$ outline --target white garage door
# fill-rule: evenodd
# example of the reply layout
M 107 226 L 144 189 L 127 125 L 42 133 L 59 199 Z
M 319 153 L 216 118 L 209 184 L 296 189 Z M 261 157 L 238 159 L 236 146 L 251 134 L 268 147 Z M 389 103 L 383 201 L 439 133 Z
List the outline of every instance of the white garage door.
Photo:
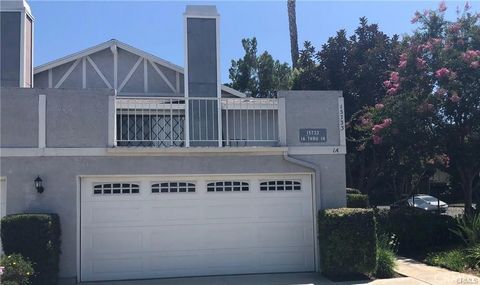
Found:
M 277 272 L 298 272 L 314 270 L 314 242 L 311 180 L 309 175 L 250 176 L 198 176 L 178 177 L 82 178 L 81 211 L 81 281 L 134 279 L 168 277 Z

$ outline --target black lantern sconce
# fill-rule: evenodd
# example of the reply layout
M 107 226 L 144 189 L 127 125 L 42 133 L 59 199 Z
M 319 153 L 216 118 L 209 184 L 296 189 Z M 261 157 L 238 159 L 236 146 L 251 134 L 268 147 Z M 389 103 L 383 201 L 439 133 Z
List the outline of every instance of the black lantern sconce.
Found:
M 41 184 L 43 184 L 43 180 L 38 176 L 37 177 L 34 181 L 34 184 L 36 189 L 38 193 L 43 193 L 44 191 L 43 185 Z

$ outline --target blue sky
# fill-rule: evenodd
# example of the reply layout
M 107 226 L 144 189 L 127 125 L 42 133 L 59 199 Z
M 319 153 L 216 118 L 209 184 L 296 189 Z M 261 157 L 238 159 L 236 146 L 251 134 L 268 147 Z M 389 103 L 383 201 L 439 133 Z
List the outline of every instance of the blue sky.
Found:
M 286 1 L 188 1 L 42 1 L 38 0 L 29 2 L 35 19 L 35 66 L 39 65 L 114 38 L 163 58 L 180 66 L 184 65 L 183 21 L 182 14 L 187 4 L 215 4 L 221 16 L 221 65 L 223 82 L 228 82 L 228 70 L 231 60 L 242 56 L 241 38 L 257 36 L 259 51 L 267 50 L 277 59 L 290 63 L 290 47 Z M 359 17 L 366 16 L 370 22 L 379 24 L 381 30 L 390 35 L 410 33 L 416 27 L 409 22 L 416 10 L 437 9 L 439 1 L 297 1 L 297 22 L 300 47 L 305 40 L 311 41 L 316 47 L 320 47 L 326 40 L 340 29 L 346 29 L 350 36 L 358 24 Z M 454 19 L 457 5 L 463 8 L 465 2 L 446 1 L 448 19 Z M 480 1 L 470 1 L 473 11 L 480 11 Z

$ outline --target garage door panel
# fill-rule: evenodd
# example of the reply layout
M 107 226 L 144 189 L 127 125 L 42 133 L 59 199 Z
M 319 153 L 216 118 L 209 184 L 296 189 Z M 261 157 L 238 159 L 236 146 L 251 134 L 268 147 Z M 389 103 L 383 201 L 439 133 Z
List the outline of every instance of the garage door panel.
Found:
M 99 258 L 92 261 L 92 268 L 94 273 L 99 274 L 118 274 L 120 269 L 122 274 L 129 273 L 143 273 L 143 265 L 141 261 L 141 257 L 135 256 L 137 257 L 125 258 L 117 258 L 119 257 L 111 258 Z
M 153 221 L 168 221 L 189 220 L 194 220 L 201 216 L 202 212 L 202 207 L 199 206 L 192 203 L 187 203 L 189 204 L 183 203 L 185 204 L 174 206 L 155 206 L 151 207 L 149 219 Z
M 108 253 L 134 252 L 143 251 L 144 247 L 143 237 L 143 233 L 138 231 L 133 230 L 128 228 L 116 228 L 114 229 L 105 229 L 101 231 L 97 231 L 91 234 L 91 239 L 92 243 L 91 246 L 96 252 L 101 254 Z
M 259 263 L 265 266 L 275 267 L 280 266 L 291 266 L 304 267 L 311 262 L 308 257 L 303 253 L 303 249 L 295 248 L 295 250 L 286 251 L 282 251 L 282 249 L 276 249 L 279 251 L 271 252 L 265 252 L 261 254 L 261 259 Z M 312 250 L 313 252 L 313 247 Z
M 116 206 L 94 206 L 86 210 L 90 212 L 89 219 L 90 224 L 94 225 L 97 224 L 110 224 L 114 223 L 116 224 L 120 223 L 124 224 L 141 221 L 142 208 L 139 206 L 118 205 Z
M 152 184 L 157 183 L 169 183 L 168 181 L 186 181 L 182 178 L 156 177 L 138 177 L 118 180 L 124 183 L 138 183 L 140 187 L 138 194 L 94 195 L 93 186 L 101 183 L 116 183 L 118 178 L 82 179 L 81 208 L 81 280 L 88 281 L 134 279 L 185 276 L 306 271 L 314 271 L 314 247 L 312 195 L 309 176 L 285 175 L 267 177 L 259 175 L 231 176 L 199 176 L 189 182 L 195 184 L 195 193 L 178 193 L 152 192 Z M 301 182 L 301 190 L 261 192 L 259 187 L 260 181 L 295 179 Z M 207 192 L 207 184 L 213 181 L 244 181 L 249 184 L 248 192 Z
M 230 201 L 226 201 L 226 204 L 211 204 L 205 207 L 205 218 L 210 219 L 226 219 L 230 220 L 233 218 L 251 218 L 256 215 L 252 212 L 252 206 L 240 202 L 234 203 Z

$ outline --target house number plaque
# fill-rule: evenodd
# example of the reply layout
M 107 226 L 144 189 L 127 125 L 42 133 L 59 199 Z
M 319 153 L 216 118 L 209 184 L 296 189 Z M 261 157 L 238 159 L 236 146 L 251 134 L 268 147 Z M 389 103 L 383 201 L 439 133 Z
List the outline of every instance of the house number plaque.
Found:
M 300 129 L 299 134 L 300 142 L 305 143 L 324 142 L 328 141 L 327 140 L 326 134 L 327 135 L 326 129 L 320 128 L 307 128 L 303 129 Z

